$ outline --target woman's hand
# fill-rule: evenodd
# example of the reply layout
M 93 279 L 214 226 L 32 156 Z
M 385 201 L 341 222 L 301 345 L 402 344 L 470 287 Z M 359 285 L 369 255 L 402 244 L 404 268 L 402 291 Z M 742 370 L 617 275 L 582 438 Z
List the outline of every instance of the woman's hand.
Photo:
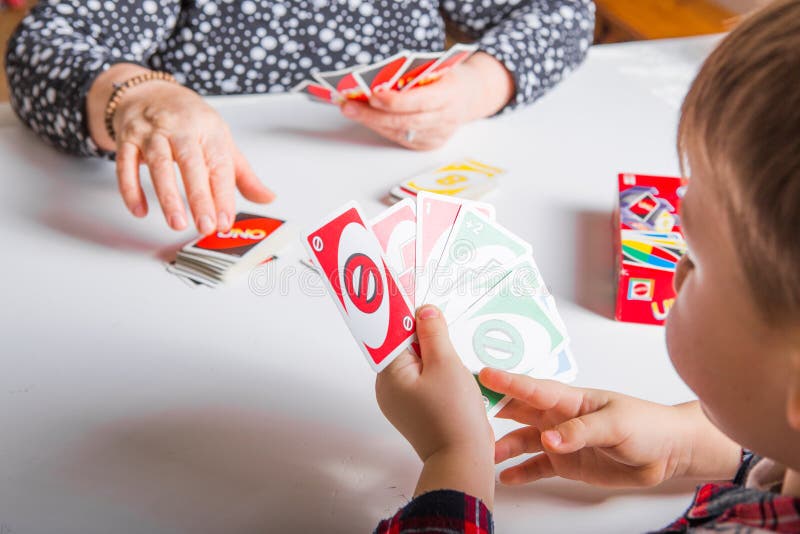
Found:
M 478 52 L 465 62 L 449 71 L 438 81 L 429 85 L 413 88 L 406 92 L 384 91 L 373 94 L 368 104 L 354 101 L 346 101 L 341 108 L 344 115 L 362 124 L 388 139 L 408 148 L 420 150 L 428 150 L 440 147 L 451 137 L 460 126 L 467 122 L 492 115 L 504 107 L 514 94 L 514 83 L 510 74 L 501 63 L 488 54 Z
M 741 449 L 711 424 L 702 412 L 697 402 L 674 406 L 666 406 L 607 391 L 571 387 L 554 381 L 536 379 L 492 369 L 484 369 L 480 375 L 481 382 L 488 388 L 513 398 L 498 415 L 528 425 L 504 436 L 496 442 L 495 459 L 497 463 L 528 453 L 542 453 L 504 470 L 500 476 L 502 482 L 508 484 L 522 484 L 545 478 L 557 476 L 610 487 L 653 486 L 675 477 L 714 479 L 728 479 L 733 477 L 740 462 Z
M 147 214 L 148 206 L 140 181 L 139 168 L 141 164 L 147 164 L 159 202 L 168 225 L 175 230 L 182 230 L 187 226 L 186 211 L 177 184 L 174 163 L 178 165 L 195 225 L 201 234 L 230 230 L 235 214 L 235 192 L 237 188 L 248 199 L 255 202 L 270 202 L 275 195 L 262 184 L 234 143 L 229 129 L 217 112 L 192 90 L 167 81 L 148 81 L 127 90 L 122 97 L 114 117 L 115 143 L 106 132 L 103 120 L 103 113 L 113 87 L 112 81 L 124 81 L 147 70 L 134 65 L 119 64 L 99 76 L 87 97 L 92 137 L 101 149 L 116 150 L 117 175 L 120 193 L 128 209 L 139 218 Z

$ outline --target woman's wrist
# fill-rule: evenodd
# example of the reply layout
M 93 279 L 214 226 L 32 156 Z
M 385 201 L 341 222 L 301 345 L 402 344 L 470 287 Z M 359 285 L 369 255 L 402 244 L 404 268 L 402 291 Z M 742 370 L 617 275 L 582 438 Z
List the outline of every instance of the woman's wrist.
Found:
M 473 93 L 475 96 L 470 108 L 471 120 L 492 116 L 505 107 L 511 100 L 515 93 L 515 83 L 511 74 L 499 60 L 484 52 L 477 52 L 463 64 L 474 73 L 473 82 L 476 89 Z
M 115 150 L 116 144 L 107 131 L 105 123 L 105 110 L 111 96 L 115 89 L 114 84 L 123 82 L 136 76 L 149 73 L 151 70 L 136 64 L 120 63 L 114 65 L 99 75 L 95 79 L 86 97 L 86 107 L 89 131 L 93 141 L 100 149 L 111 151 Z

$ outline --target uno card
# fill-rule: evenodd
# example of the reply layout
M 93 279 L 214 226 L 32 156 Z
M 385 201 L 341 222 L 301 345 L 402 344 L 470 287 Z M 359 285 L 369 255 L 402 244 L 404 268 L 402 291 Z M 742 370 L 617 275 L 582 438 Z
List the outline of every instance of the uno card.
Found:
M 304 245 L 317 265 L 326 286 L 350 330 L 374 371 L 379 372 L 415 340 L 415 324 L 414 313 L 389 266 L 378 240 L 368 227 L 358 205 L 352 202 L 336 211 L 315 229 L 305 235 Z
M 427 70 L 442 56 L 442 52 L 435 52 L 431 53 L 410 53 L 408 62 L 403 72 L 398 78 L 392 88 L 403 91 L 406 86 L 411 86 L 417 78 Z
M 244 212 L 240 212 L 235 215 L 235 220 L 230 230 L 226 232 L 217 232 L 206 236 L 202 236 L 185 246 L 181 252 L 191 256 L 200 256 L 204 258 L 216 258 L 228 262 L 234 263 L 241 259 L 272 237 L 278 236 L 286 227 L 284 220 Z M 283 245 L 283 239 L 279 239 L 280 244 Z M 270 253 L 264 257 L 274 254 Z
M 408 298 L 409 302 L 414 302 L 414 297 L 416 242 L 416 205 L 412 200 L 406 199 L 385 210 L 385 211 L 370 221 L 370 225 L 388 261 L 389 266 L 396 275 Z
M 417 196 L 417 224 L 416 257 L 415 307 L 420 307 L 425 301 L 425 297 L 455 221 L 462 206 L 469 205 L 482 210 L 490 219 L 494 219 L 494 207 L 488 204 L 466 201 L 449 197 L 424 192 L 420 192 Z
M 312 75 L 322 84 L 328 86 L 343 99 L 350 100 L 356 100 L 366 102 L 371 93 L 369 87 L 364 84 L 359 77 L 354 75 L 354 71 L 358 66 L 336 71 L 318 73 L 316 72 Z
M 377 92 L 390 89 L 395 86 L 398 79 L 403 73 L 408 65 L 409 57 L 407 52 L 401 52 L 380 62 L 358 70 L 354 74 L 361 82 L 365 86 L 372 92 Z
M 435 62 L 415 79 L 408 83 L 402 90 L 408 90 L 414 87 L 419 86 L 427 85 L 435 82 L 450 70 L 463 62 L 471 56 L 479 47 L 473 44 L 457 44 L 453 46 Z
M 300 93 L 304 94 L 313 100 L 328 103 L 335 103 L 337 97 L 330 88 L 313 82 L 309 80 L 305 80 L 291 89 L 291 92 Z
M 451 339 L 465 366 L 476 374 L 485 366 L 541 378 L 550 378 L 558 372 L 558 359 L 554 357 L 565 347 L 568 339 L 560 327 L 560 320 L 554 320 L 544 297 L 540 295 L 536 281 L 531 285 L 529 276 L 518 277 L 509 273 L 449 328 Z M 528 263 L 519 267 L 528 270 L 535 269 L 535 265 Z
M 498 177 L 505 173 L 502 169 L 485 164 L 471 158 L 464 158 L 418 175 L 403 181 L 390 194 L 398 196 L 394 193 L 413 196 L 422 191 L 462 198 L 475 199 L 479 198 L 496 187 Z
M 437 266 L 433 274 L 428 292 L 423 301 L 438 306 L 443 312 L 449 323 L 455 320 L 484 294 L 506 276 L 522 258 L 529 258 L 531 279 L 526 285 L 536 285 L 541 292 L 545 290 L 539 271 L 531 257 L 532 251 L 530 245 L 494 221 L 490 220 L 472 207 L 465 207 L 460 210 Z

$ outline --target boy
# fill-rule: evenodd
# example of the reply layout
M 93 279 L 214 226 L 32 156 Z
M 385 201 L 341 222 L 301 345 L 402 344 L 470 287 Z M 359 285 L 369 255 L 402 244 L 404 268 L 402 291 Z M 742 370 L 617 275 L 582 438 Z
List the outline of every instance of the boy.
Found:
M 611 392 L 578 388 L 485 368 L 479 377 L 486 386 L 514 398 L 500 415 L 527 425 L 494 442 L 473 378 L 459 361 L 448 338 L 446 325 L 437 309 L 425 306 L 418 311 L 418 330 L 422 359 L 404 354 L 376 378 L 377 399 L 384 414 L 409 441 L 424 462 L 414 500 L 378 527 L 377 532 L 492 532 L 493 464 L 526 453 L 542 453 L 502 472 L 499 479 L 505 484 L 521 484 L 556 475 L 606 486 L 651 486 L 675 477 L 731 481 L 701 487 L 688 512 L 663 531 L 800 532 L 800 218 L 800 0 L 779 0 L 745 21 L 723 41 L 704 64 L 683 105 L 678 144 L 682 162 L 691 178 L 682 206 L 683 226 L 690 253 L 679 263 L 674 282 L 678 296 L 667 323 L 666 336 L 670 357 L 678 372 L 700 400 L 676 406 L 663 406 Z

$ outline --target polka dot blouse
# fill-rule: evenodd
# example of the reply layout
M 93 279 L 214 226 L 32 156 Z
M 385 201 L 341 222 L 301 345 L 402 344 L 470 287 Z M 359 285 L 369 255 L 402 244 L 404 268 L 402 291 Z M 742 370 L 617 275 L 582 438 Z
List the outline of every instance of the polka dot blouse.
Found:
M 513 75 L 517 92 L 507 109 L 536 100 L 583 60 L 593 33 L 594 6 L 590 0 L 138 0 L 42 0 L 23 21 L 8 45 L 7 66 L 12 105 L 20 117 L 43 139 L 70 153 L 89 156 L 102 154 L 89 137 L 84 100 L 94 78 L 114 63 L 131 62 L 173 73 L 180 82 L 204 95 L 283 92 L 308 77 L 311 71 L 341 69 L 354 63 L 369 64 L 402 50 L 442 50 L 445 44 L 445 24 L 477 42 L 481 50 L 499 59 Z

